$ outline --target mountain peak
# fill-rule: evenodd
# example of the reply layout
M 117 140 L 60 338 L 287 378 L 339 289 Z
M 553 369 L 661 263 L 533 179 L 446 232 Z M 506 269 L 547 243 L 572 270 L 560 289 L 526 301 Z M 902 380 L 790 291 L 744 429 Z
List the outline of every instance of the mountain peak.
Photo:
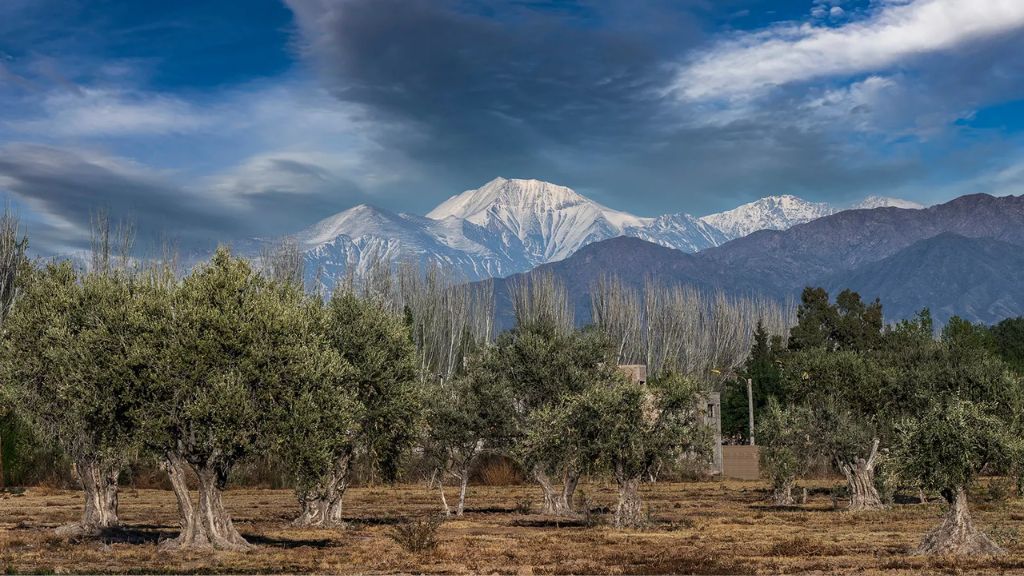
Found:
M 353 235 L 356 229 L 371 230 L 393 227 L 402 220 L 401 216 L 365 203 L 360 204 L 322 220 L 297 235 L 300 243 L 308 247 L 332 241 L 340 235 Z
M 781 230 L 834 213 L 835 209 L 825 203 L 810 202 L 793 195 L 781 195 L 762 198 L 730 210 L 701 217 L 701 221 L 718 229 L 731 238 L 738 238 L 763 229 Z
M 555 211 L 592 202 L 570 188 L 534 179 L 509 179 L 498 177 L 477 189 L 469 190 L 451 197 L 428 213 L 426 217 L 438 220 L 453 216 L 465 219 L 478 224 L 484 224 L 488 218 L 487 214 L 496 207 L 503 206 L 515 209 L 526 209 L 545 212 Z
M 915 202 L 896 198 L 875 195 L 871 195 L 852 205 L 849 209 L 870 209 L 886 207 L 892 207 L 906 209 L 923 209 L 923 205 Z
M 568 187 L 534 179 L 516 179 L 496 178 L 483 186 L 451 197 L 426 215 L 429 219 L 439 220 L 456 217 L 477 225 L 502 238 L 513 239 L 522 245 L 529 261 L 533 265 L 564 258 L 589 242 L 622 234 L 627 228 L 644 226 L 653 220 L 610 209 L 585 197 Z

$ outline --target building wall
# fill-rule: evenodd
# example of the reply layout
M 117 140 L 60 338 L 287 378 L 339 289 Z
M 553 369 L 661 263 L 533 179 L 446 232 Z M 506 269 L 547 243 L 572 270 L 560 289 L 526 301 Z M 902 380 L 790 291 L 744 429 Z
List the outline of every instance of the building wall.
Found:
M 759 447 L 749 445 L 729 445 L 721 447 L 723 456 L 722 463 L 722 478 L 745 480 L 756 480 L 760 479 L 759 460 Z

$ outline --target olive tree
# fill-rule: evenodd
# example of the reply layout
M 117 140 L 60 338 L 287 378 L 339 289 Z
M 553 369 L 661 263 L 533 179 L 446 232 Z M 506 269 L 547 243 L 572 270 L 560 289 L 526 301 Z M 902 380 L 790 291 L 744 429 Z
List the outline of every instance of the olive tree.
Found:
M 426 416 L 426 452 L 431 458 L 436 469 L 435 476 L 446 516 L 452 514 L 444 493 L 445 478 L 450 476 L 458 482 L 459 493 L 454 515 L 460 516 L 464 513 L 466 495 L 471 467 L 479 454 L 485 449 L 503 447 L 512 434 L 512 400 L 511 391 L 489 363 L 489 353 L 485 352 L 469 359 L 466 369 L 450 381 L 431 388 L 428 394 Z
M 1006 421 L 994 414 L 983 405 L 956 397 L 937 399 L 928 410 L 917 418 L 902 421 L 894 448 L 891 474 L 900 478 L 914 481 L 926 489 L 939 492 L 949 507 L 941 524 L 925 536 L 917 551 L 923 554 L 979 555 L 1005 553 L 998 545 L 974 526 L 968 506 L 968 489 L 984 468 L 995 466 L 1009 466 L 1021 459 L 1021 441 Z
M 871 359 L 860 353 L 844 350 L 832 351 L 822 347 L 789 353 L 783 360 L 783 376 L 789 398 L 801 398 L 810 406 L 815 438 L 820 450 L 845 477 L 851 497 L 849 511 L 877 509 L 884 506 L 876 485 L 876 473 L 880 458 L 881 433 L 890 427 L 890 408 L 893 398 L 888 393 Z
M 372 472 L 391 480 L 396 475 L 401 458 L 416 437 L 421 414 L 421 396 L 417 381 L 415 350 L 402 318 L 349 290 L 336 291 L 325 308 L 321 332 L 328 349 L 339 358 L 344 367 L 330 374 L 330 381 L 317 384 L 300 402 L 302 407 L 290 416 L 294 421 L 287 435 L 286 452 L 303 459 L 292 463 L 304 481 L 297 485 L 302 511 L 296 522 L 301 525 L 337 525 L 342 523 L 343 498 L 351 480 L 352 467 L 358 459 Z M 310 420 L 304 419 L 304 410 L 309 410 Z
M 610 372 L 593 381 L 585 391 L 565 398 L 561 404 L 546 408 L 538 413 L 538 420 L 551 426 L 555 433 L 543 434 L 538 426 L 533 431 L 539 444 L 549 444 L 554 450 L 578 454 L 584 470 L 591 472 L 612 472 L 618 488 L 618 500 L 614 515 L 615 527 L 640 527 L 647 521 L 640 492 L 641 483 L 653 476 L 659 467 L 676 463 L 682 457 L 706 459 L 710 456 L 712 436 L 702 413 L 703 389 L 692 380 L 672 374 L 666 374 L 646 385 L 628 380 L 622 373 Z
M 549 422 L 550 410 L 597 382 L 609 381 L 619 375 L 612 358 L 606 337 L 596 331 L 590 330 L 581 332 L 568 330 L 555 321 L 539 320 L 519 325 L 498 337 L 492 360 L 498 375 L 513 397 L 515 433 L 511 443 L 511 450 L 542 488 L 544 514 L 568 515 L 573 513 L 572 500 L 586 458 L 578 449 L 577 445 L 548 441 L 549 437 L 555 439 L 569 432 Z
M 165 542 L 165 547 L 192 548 L 243 549 L 249 547 L 232 523 L 221 496 L 233 467 L 247 456 L 268 449 L 276 437 L 287 403 L 281 401 L 290 391 L 307 389 L 311 381 L 331 377 L 341 370 L 339 356 L 323 343 L 303 303 L 304 295 L 292 285 L 272 282 L 259 275 L 246 261 L 233 257 L 227 249 L 219 249 L 210 262 L 196 269 L 170 293 L 167 300 L 165 333 L 148 394 L 149 406 L 142 419 L 150 429 L 146 436 L 153 448 L 161 450 L 178 502 L 181 532 L 176 539 Z M 191 468 L 198 479 L 198 506 L 192 502 L 186 482 L 186 466 Z
M 811 410 L 803 405 L 792 405 L 784 406 L 771 397 L 757 425 L 757 437 L 760 447 L 760 458 L 762 469 L 766 471 L 772 485 L 772 498 L 775 505 L 782 506 L 789 506 L 795 503 L 792 493 L 796 480 L 805 473 L 813 459 L 816 439 L 813 434 Z
M 147 376 L 147 367 L 155 351 L 151 336 L 157 319 L 146 304 L 150 293 L 146 283 L 121 271 L 90 272 L 80 276 L 67 261 L 30 272 L 20 301 L 6 320 L 3 344 L 4 376 L 13 393 L 19 412 L 59 445 L 72 460 L 84 489 L 85 505 L 81 522 L 61 529 L 65 534 L 88 534 L 118 524 L 118 475 L 138 451 L 140 437 L 136 419 L 128 416 L 138 410 L 141 397 L 137 392 Z

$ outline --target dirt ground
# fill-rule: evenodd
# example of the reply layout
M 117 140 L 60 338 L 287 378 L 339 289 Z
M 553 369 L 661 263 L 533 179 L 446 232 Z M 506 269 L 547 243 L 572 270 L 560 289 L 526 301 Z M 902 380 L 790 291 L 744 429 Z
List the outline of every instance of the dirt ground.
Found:
M 438 531 L 440 545 L 432 552 L 410 554 L 389 537 L 396 522 L 438 511 L 439 497 L 421 485 L 354 488 L 346 499 L 349 527 L 341 530 L 298 530 L 289 523 L 298 510 L 291 491 L 229 490 L 225 499 L 241 533 L 258 548 L 249 552 L 186 553 L 158 551 L 158 541 L 175 535 L 175 503 L 170 491 L 125 489 L 121 495 L 121 516 L 127 529 L 103 538 L 78 542 L 56 538 L 52 528 L 76 519 L 81 505 L 80 493 L 31 488 L 22 495 L 3 494 L 0 500 L 0 570 L 11 572 L 82 573 L 281 573 L 500 573 L 523 574 L 578 573 L 888 573 L 1024 573 L 1024 545 L 1020 530 L 1024 516 L 1024 500 L 995 501 L 983 486 L 973 497 L 975 520 L 1010 552 L 1006 557 L 972 560 L 928 559 L 911 555 L 922 535 L 940 519 L 940 504 L 901 504 L 883 512 L 850 513 L 834 509 L 827 482 L 813 483 L 809 503 L 786 510 L 764 504 L 765 484 L 732 482 L 658 484 L 644 488 L 652 525 L 641 531 L 620 531 L 607 526 L 607 513 L 616 496 L 612 484 L 588 483 L 580 491 L 594 513 L 591 523 L 559 521 L 536 514 L 539 491 L 535 486 L 471 487 L 465 517 L 445 522 Z M 523 511 L 528 502 L 534 511 Z

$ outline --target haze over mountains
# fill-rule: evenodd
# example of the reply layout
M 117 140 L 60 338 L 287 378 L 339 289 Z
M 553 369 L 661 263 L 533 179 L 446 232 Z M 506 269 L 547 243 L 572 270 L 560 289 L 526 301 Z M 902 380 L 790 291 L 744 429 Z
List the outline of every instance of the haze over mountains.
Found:
M 296 235 L 307 256 L 307 270 L 318 271 L 329 284 L 351 266 L 361 273 L 377 255 L 392 260 L 432 261 L 451 267 L 470 280 L 506 276 L 567 258 L 586 245 L 621 236 L 634 237 L 688 253 L 700 252 L 761 229 L 780 230 L 843 210 L 827 204 L 808 202 L 794 196 L 767 197 L 726 212 L 698 218 L 684 212 L 653 217 L 643 217 L 608 208 L 566 187 L 536 180 L 496 178 L 478 189 L 465 191 L 446 200 L 424 216 L 398 214 L 363 204 L 325 219 Z M 920 207 L 904 200 L 870 197 L 854 207 L 899 206 Z

